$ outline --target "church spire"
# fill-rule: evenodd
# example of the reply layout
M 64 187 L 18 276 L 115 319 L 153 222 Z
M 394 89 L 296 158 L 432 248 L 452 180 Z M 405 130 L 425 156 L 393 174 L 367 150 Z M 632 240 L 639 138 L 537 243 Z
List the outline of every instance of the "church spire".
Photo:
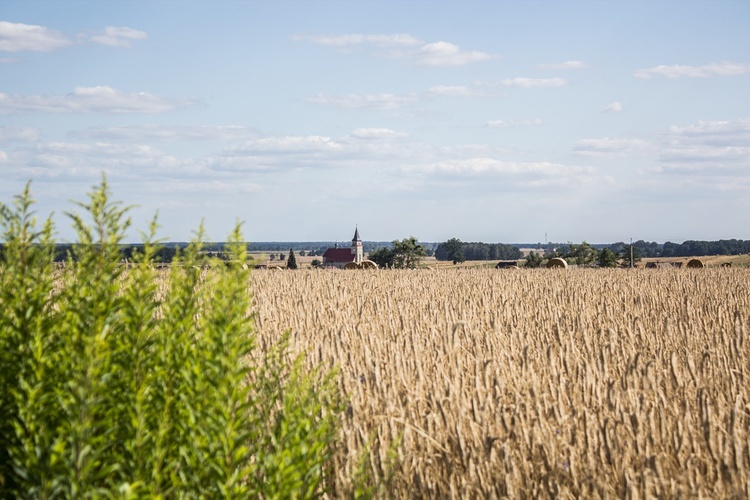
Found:
M 363 243 L 358 233 L 358 229 L 355 225 L 355 232 L 352 241 L 351 253 L 355 256 L 353 261 L 357 264 L 359 264 L 364 260 Z

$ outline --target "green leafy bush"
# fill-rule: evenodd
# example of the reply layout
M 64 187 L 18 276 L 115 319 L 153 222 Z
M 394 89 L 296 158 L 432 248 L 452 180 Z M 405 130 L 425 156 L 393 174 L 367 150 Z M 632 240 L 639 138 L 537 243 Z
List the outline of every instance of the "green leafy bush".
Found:
M 202 254 L 203 228 L 185 251 L 178 254 L 168 271 L 151 265 L 159 248 L 155 218 L 142 246 L 126 266 L 121 263 L 120 246 L 129 225 L 128 208 L 112 202 L 105 179 L 79 207 L 85 214 L 68 213 L 79 236 L 62 268 L 55 265 L 54 225 L 49 219 L 38 228 L 29 187 L 8 206 L 0 204 L 0 225 L 4 242 L 0 274 L 0 497 L 38 498 L 96 496 L 117 497 L 311 497 L 323 492 L 333 449 L 340 406 L 332 374 L 304 371 L 301 358 L 291 359 L 286 340 L 265 350 L 256 346 L 251 317 L 246 248 L 238 225 L 229 237 L 230 261 L 207 260 Z

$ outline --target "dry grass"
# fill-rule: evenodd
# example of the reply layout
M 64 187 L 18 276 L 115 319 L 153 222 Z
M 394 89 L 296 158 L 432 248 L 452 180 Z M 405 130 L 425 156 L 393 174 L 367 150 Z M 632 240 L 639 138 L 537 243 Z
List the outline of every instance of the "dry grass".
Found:
M 291 329 L 295 348 L 308 353 L 308 363 L 340 367 L 340 389 L 349 397 L 336 463 L 336 495 L 348 494 L 358 465 L 363 465 L 377 481 L 393 475 L 387 497 L 647 497 L 654 496 L 747 498 L 750 493 L 750 343 L 746 338 L 750 326 L 750 272 L 746 268 L 690 270 L 499 270 L 471 269 L 351 272 L 336 271 L 254 272 L 252 278 L 259 333 L 262 340 L 276 339 L 284 329 Z M 394 451 L 395 461 L 389 463 L 389 449 Z

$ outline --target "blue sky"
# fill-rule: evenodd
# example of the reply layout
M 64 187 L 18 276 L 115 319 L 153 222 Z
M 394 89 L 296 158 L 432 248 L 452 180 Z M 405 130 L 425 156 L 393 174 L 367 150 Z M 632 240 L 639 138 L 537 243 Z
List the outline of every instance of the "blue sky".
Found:
M 0 200 L 7 205 L 30 179 L 40 215 L 54 214 L 61 240 L 74 237 L 63 214 L 106 174 L 115 198 L 134 205 L 134 226 L 142 230 L 157 210 L 164 237 L 186 241 L 203 219 L 211 240 L 223 240 L 237 220 L 245 220 L 244 233 L 249 241 L 347 240 L 357 224 L 365 240 L 393 240 L 413 235 L 424 241 L 538 242 L 543 240 L 603 243 L 633 239 L 681 242 L 688 239 L 750 238 L 750 1 L 224 1 L 3 1 L 0 10 Z

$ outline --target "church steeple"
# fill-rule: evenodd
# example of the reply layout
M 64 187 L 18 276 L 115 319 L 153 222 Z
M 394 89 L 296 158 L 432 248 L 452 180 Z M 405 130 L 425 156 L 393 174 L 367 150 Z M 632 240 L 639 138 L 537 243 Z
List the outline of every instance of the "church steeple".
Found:
M 355 257 L 354 262 L 359 265 L 364 259 L 363 247 L 363 243 L 358 233 L 358 229 L 355 225 L 355 231 L 354 236 L 352 240 L 351 252 Z

